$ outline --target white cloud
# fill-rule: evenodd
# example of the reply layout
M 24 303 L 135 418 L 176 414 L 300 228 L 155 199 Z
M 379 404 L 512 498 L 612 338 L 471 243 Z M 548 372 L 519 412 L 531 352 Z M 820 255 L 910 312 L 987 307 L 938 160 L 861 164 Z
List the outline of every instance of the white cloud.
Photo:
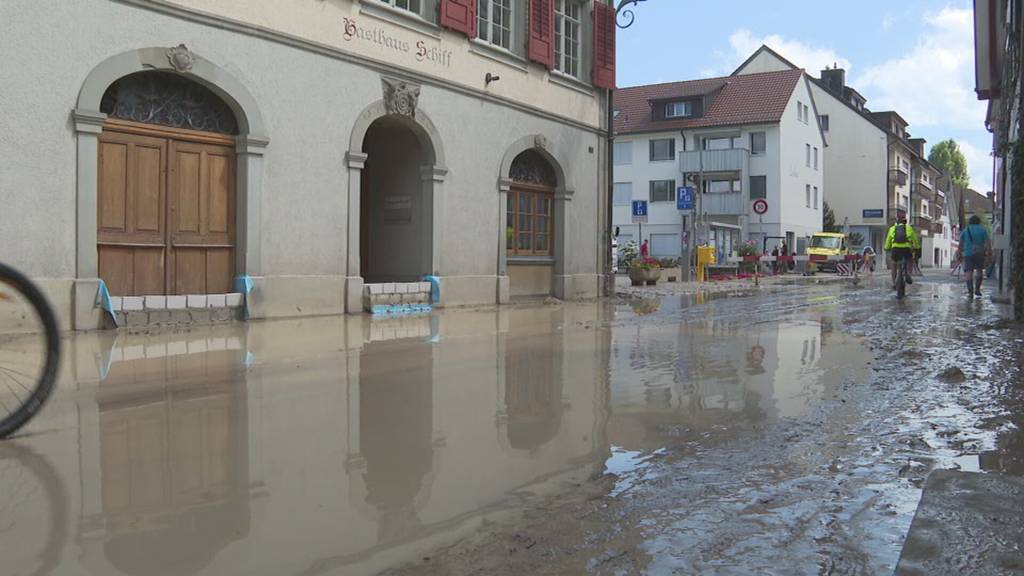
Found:
M 992 189 L 992 174 L 993 160 L 987 147 L 983 148 L 974 145 L 969 141 L 965 139 L 957 139 L 957 144 L 967 160 L 970 183 L 971 187 L 983 194 Z
M 881 29 L 887 32 L 892 29 L 895 24 L 895 17 L 890 14 L 885 14 L 882 20 L 881 25 Z
M 947 7 L 939 12 L 925 15 L 923 32 L 915 46 L 907 53 L 866 69 L 853 84 L 869 98 L 869 106 L 874 110 L 896 109 L 910 124 L 911 133 L 918 126 L 942 126 L 961 129 L 976 129 L 982 126 L 985 114 L 985 104 L 977 100 L 973 91 L 974 72 L 973 45 L 973 15 L 971 9 L 956 9 Z
M 798 40 L 787 39 L 779 35 L 775 34 L 757 37 L 750 30 L 740 29 L 729 36 L 729 42 L 738 64 L 755 52 L 762 45 L 766 45 L 797 66 L 804 68 L 813 76 L 817 76 L 818 72 L 827 66 L 831 67 L 836 64 L 849 71 L 851 64 L 849 60 L 840 56 L 832 49 L 812 46 Z

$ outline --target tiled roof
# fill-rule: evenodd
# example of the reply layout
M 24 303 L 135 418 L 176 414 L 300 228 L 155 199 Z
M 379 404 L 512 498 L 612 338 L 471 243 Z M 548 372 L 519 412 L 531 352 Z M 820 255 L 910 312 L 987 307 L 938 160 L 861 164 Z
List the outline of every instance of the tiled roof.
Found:
M 700 127 L 722 126 L 777 122 L 781 117 L 797 84 L 804 72 L 800 69 L 789 70 L 624 88 L 616 90 L 614 106 L 618 113 L 615 122 L 615 131 L 619 133 L 671 130 Z M 649 100 L 667 100 L 712 94 L 702 117 L 653 122 Z

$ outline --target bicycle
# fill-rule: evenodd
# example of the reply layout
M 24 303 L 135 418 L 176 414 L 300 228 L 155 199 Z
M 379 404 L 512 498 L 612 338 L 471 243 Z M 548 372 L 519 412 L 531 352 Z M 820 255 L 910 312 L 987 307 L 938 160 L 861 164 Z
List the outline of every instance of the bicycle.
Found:
M 902 258 L 896 264 L 896 282 L 897 298 L 900 299 L 904 298 L 906 293 L 907 278 L 910 274 L 909 265 L 909 260 L 906 258 Z
M 8 437 L 23 426 L 36 415 L 52 392 L 57 378 L 60 355 L 60 342 L 56 319 L 52 307 L 38 287 L 19 271 L 0 263 L 0 439 Z

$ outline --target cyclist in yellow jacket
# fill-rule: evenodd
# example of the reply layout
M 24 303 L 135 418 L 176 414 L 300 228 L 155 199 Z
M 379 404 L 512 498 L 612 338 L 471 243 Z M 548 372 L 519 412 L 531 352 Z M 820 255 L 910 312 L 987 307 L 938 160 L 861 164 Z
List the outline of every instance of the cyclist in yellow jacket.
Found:
M 915 252 L 921 249 L 920 239 L 912 226 L 908 224 L 906 214 L 898 211 L 895 224 L 888 231 L 884 248 L 890 255 L 892 284 L 895 289 L 897 267 L 901 261 L 905 260 L 909 263 L 913 262 Z M 905 282 L 912 284 L 911 274 L 907 273 Z

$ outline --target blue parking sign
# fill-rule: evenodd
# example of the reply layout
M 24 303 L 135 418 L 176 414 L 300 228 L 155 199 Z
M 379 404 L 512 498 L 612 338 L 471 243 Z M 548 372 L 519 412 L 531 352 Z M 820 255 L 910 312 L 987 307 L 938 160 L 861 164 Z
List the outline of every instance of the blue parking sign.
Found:
M 632 220 L 634 223 L 643 222 L 647 222 L 648 210 L 648 202 L 641 200 L 634 200 L 632 203 Z
M 687 186 L 685 187 L 679 187 L 677 190 L 677 210 L 693 210 L 694 206 L 694 188 Z

